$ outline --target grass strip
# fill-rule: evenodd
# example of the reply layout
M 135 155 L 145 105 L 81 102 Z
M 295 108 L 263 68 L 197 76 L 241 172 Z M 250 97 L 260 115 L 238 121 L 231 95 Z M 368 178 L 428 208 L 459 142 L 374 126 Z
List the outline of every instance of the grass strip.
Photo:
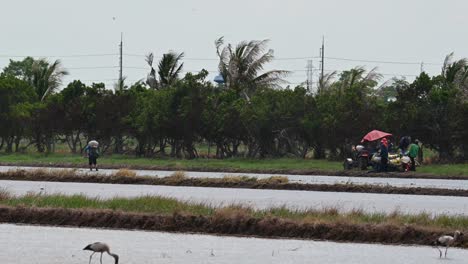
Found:
M 293 158 L 259 159 L 236 158 L 224 159 L 206 159 L 202 158 L 190 160 L 166 158 L 137 158 L 133 156 L 116 154 L 102 157 L 99 161 L 101 168 L 117 169 L 122 168 L 149 170 L 168 170 L 177 171 L 181 170 L 192 171 L 247 173 L 285 174 L 306 175 L 317 175 L 375 177 L 416 178 L 449 179 L 468 179 L 468 164 L 459 164 L 441 165 L 437 164 L 429 165 L 425 165 L 418 168 L 418 172 L 411 172 L 401 173 L 397 172 L 381 173 L 370 173 L 367 171 L 355 170 L 343 171 L 342 162 L 336 162 L 324 160 L 302 159 Z M 74 168 L 82 168 L 86 166 L 86 160 L 79 155 L 66 153 L 44 154 L 34 153 L 20 154 L 16 153 L 10 154 L 4 154 L 0 153 L 0 165 L 23 166 L 53 167 Z
M 281 190 L 291 190 L 312 191 L 335 192 L 373 193 L 388 194 L 430 195 L 447 196 L 453 196 L 468 197 L 468 190 L 456 189 L 425 188 L 421 187 L 399 187 L 388 185 L 371 185 L 349 184 L 312 184 L 290 183 L 287 177 L 279 176 L 272 176 L 268 178 L 260 179 L 254 177 L 240 176 L 227 176 L 223 178 L 187 178 L 183 172 L 175 172 L 170 176 L 161 178 L 142 176 L 136 176 L 136 173 L 127 169 L 122 169 L 112 175 L 82 174 L 72 170 L 50 170 L 40 169 L 38 170 L 17 170 L 5 172 L 0 172 L 0 180 L 18 180 L 37 181 L 70 182 L 105 183 L 112 184 L 130 184 L 153 185 L 205 187 L 232 188 L 264 189 Z
M 215 208 L 199 204 L 193 204 L 162 197 L 116 198 L 105 200 L 77 195 L 71 196 L 30 194 L 18 197 L 12 196 L 7 191 L 0 191 L 0 222 L 5 223 L 37 224 L 44 225 L 128 229 L 158 231 L 207 233 L 212 234 L 286 238 L 318 239 L 349 242 L 369 242 L 393 244 L 410 244 L 431 245 L 439 235 L 451 233 L 456 229 L 463 231 L 468 228 L 468 218 L 460 216 L 442 216 L 432 217 L 428 214 L 412 215 L 404 215 L 397 212 L 389 215 L 381 214 L 367 214 L 358 210 L 340 215 L 336 209 L 300 211 L 295 211 L 282 208 L 263 210 L 254 210 L 250 208 L 234 206 Z M 468 239 L 463 239 L 458 246 L 468 248 Z

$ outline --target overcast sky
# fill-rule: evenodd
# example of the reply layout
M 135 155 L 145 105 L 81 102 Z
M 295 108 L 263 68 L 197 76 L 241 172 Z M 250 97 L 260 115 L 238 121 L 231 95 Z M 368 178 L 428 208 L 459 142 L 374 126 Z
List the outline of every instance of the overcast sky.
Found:
M 153 51 L 158 58 L 162 53 L 172 50 L 186 53 L 184 69 L 188 71 L 198 71 L 204 68 L 211 72 L 210 79 L 214 77 L 217 67 L 214 39 L 224 35 L 226 41 L 234 44 L 243 40 L 253 40 L 268 39 L 277 59 L 267 68 L 273 68 L 293 71 L 288 80 L 293 86 L 306 80 L 307 57 L 318 57 L 322 36 L 325 36 L 326 51 L 325 70 L 342 70 L 357 66 L 365 66 L 368 70 L 376 66 L 386 79 L 407 74 L 407 79 L 412 80 L 413 76 L 420 73 L 420 62 L 424 62 L 424 69 L 431 74 L 439 73 L 444 56 L 454 51 L 456 58 L 468 57 L 468 20 L 466 16 L 468 0 L 329 0 L 325 1 L 305 0 L 197 0 L 138 0 L 128 1 L 106 0 L 83 0 L 77 1 L 55 0 L 28 1 L 22 0 L 0 0 L 2 9 L 0 21 L 2 35 L 0 45 L 0 68 L 5 67 L 10 59 L 20 60 L 22 56 L 47 57 L 51 60 L 59 58 L 71 74 L 65 79 L 65 84 L 74 79 L 81 79 L 87 83 L 102 82 L 111 87 L 118 77 L 118 48 L 121 31 L 124 35 L 124 76 L 132 82 L 145 78 L 148 71 L 143 55 Z M 338 58 L 373 61 L 414 63 L 408 64 L 365 62 L 331 59 Z M 319 59 L 313 58 L 314 68 L 318 69 Z M 101 55 L 87 57 L 74 55 Z

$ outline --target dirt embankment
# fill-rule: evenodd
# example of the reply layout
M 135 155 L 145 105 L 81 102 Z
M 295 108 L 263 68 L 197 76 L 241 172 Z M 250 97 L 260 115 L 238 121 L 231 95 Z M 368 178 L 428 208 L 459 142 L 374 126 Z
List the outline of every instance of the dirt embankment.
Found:
M 72 170 L 55 171 L 39 170 L 30 171 L 24 170 L 15 170 L 17 171 L 0 172 L 0 180 L 48 181 L 55 182 L 78 182 L 97 183 L 120 184 L 153 185 L 180 186 L 203 187 L 234 188 L 259 189 L 282 190 L 317 191 L 332 192 L 344 192 L 367 193 L 392 194 L 431 195 L 468 197 L 468 190 L 413 187 L 398 187 L 387 185 L 368 185 L 346 184 L 312 184 L 290 183 L 285 177 L 275 176 L 269 178 L 263 179 L 241 176 L 236 176 L 221 178 L 189 178 L 184 176 L 183 173 L 176 173 L 172 176 L 160 178 L 140 176 L 135 176 L 131 171 L 125 170 L 120 171 L 112 175 L 80 174 Z
M 91 210 L 13 207 L 0 206 L 0 222 L 5 223 L 36 224 L 41 225 L 123 229 L 176 232 L 192 232 L 225 235 L 254 236 L 272 238 L 294 238 L 327 240 L 347 242 L 360 242 L 375 243 L 432 245 L 436 238 L 443 234 L 452 233 L 454 230 L 433 229 L 421 227 L 389 225 L 355 224 L 349 223 L 330 224 L 324 223 L 307 223 L 270 217 L 262 218 L 253 218 L 242 213 L 243 212 L 224 214 L 222 212 L 210 217 L 176 213 L 169 215 L 160 215 L 136 213 L 127 213 L 108 210 Z M 463 239 L 459 245 L 468 248 L 468 239 Z
M 138 165 L 116 164 L 99 164 L 100 168 L 105 169 L 121 169 L 123 168 L 137 170 L 155 170 L 178 171 L 211 172 L 236 173 L 252 173 L 279 175 L 277 174 L 297 175 L 335 176 L 352 177 L 366 177 L 389 178 L 412 178 L 435 179 L 443 179 L 468 180 L 468 175 L 439 175 L 415 172 L 394 172 L 378 173 L 369 171 L 355 170 L 331 170 L 309 169 L 256 169 L 230 168 L 196 167 L 171 166 L 151 165 Z M 80 164 L 70 163 L 58 163 L 50 164 L 38 162 L 16 163 L 0 162 L 0 166 L 14 166 L 37 167 L 73 168 L 87 168 Z

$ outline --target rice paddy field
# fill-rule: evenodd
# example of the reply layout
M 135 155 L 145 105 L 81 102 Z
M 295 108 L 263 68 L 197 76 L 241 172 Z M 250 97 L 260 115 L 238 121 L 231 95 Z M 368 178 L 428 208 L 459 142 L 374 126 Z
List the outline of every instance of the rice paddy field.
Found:
M 97 241 L 106 241 L 111 247 L 111 251 L 120 256 L 120 263 L 131 264 L 151 264 L 155 263 L 176 264 L 194 263 L 231 264 L 245 263 L 249 264 L 290 263 L 320 263 L 367 264 L 380 263 L 384 264 L 403 263 L 413 264 L 426 263 L 441 263 L 437 249 L 427 246 L 395 246 L 374 244 L 352 243 L 339 243 L 320 241 L 280 239 L 267 239 L 202 235 L 198 234 L 177 234 L 171 233 L 79 228 L 66 228 L 20 225 L 0 224 L 0 261 L 4 263 L 27 264 L 61 264 L 65 263 L 74 264 L 88 263 L 90 252 L 81 250 L 88 244 Z M 456 264 L 465 263 L 468 256 L 468 251 L 451 247 L 448 252 L 448 258 L 442 261 Z M 103 263 L 113 263 L 113 259 L 105 253 L 103 257 Z M 95 254 L 93 263 L 99 263 L 99 254 Z
M 329 192 L 261 189 L 151 185 L 130 183 L 138 178 L 184 180 L 191 179 L 224 181 L 238 183 L 244 181 L 255 182 L 259 181 L 283 184 L 333 184 L 409 188 L 433 188 L 443 190 L 468 190 L 466 180 L 410 178 L 308 175 L 288 174 L 275 176 L 259 173 L 207 172 L 176 172 L 169 170 L 101 170 L 97 172 L 80 169 L 65 170 L 56 168 L 12 167 L 0 167 L 0 173 L 23 171 L 28 177 L 54 175 L 80 178 L 78 182 L 11 180 L 0 180 L 0 243 L 13 240 L 0 255 L 0 263 L 88 263 L 90 252 L 81 249 L 89 243 L 99 241 L 109 243 L 113 251 L 121 255 L 120 263 L 267 263 L 310 263 L 311 259 L 325 263 L 385 263 L 396 258 L 403 263 L 439 263 L 438 250 L 431 246 L 437 237 L 444 234 L 453 234 L 454 230 L 468 231 L 468 197 L 350 192 Z M 449 249 L 448 261 L 459 264 L 467 255 L 468 241 L 463 238 Z M 96 177 L 123 178 L 124 183 L 85 182 Z M 23 250 L 37 253 L 35 257 L 9 252 L 20 245 Z M 66 234 L 74 234 L 64 243 L 56 242 Z M 113 259 L 104 254 L 104 263 L 113 263 Z M 94 263 L 99 262 L 97 253 Z

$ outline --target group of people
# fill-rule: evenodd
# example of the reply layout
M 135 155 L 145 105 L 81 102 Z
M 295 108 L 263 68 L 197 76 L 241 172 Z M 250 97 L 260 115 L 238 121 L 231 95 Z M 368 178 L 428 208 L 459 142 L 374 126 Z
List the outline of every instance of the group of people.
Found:
M 416 171 L 416 161 L 418 158 L 421 163 L 422 161 L 422 149 L 420 143 L 417 139 L 413 140 L 409 136 L 405 136 L 400 139 L 398 147 L 402 156 L 408 156 L 410 159 L 410 171 Z M 380 171 L 388 171 L 388 158 L 389 152 L 392 148 L 392 144 L 390 142 L 388 138 L 382 138 L 380 142 L 380 159 L 381 157 Z

